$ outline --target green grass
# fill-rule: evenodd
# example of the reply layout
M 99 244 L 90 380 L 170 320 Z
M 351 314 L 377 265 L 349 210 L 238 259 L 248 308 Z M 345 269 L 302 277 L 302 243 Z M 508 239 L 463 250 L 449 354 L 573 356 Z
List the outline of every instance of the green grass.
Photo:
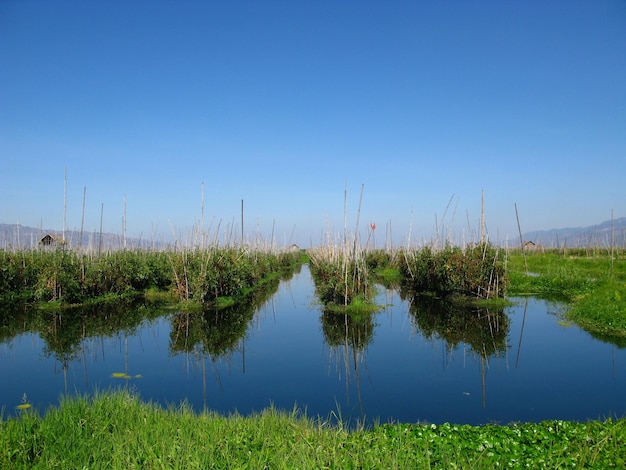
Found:
M 567 318 L 576 322 L 588 330 L 616 336 L 626 337 L 626 255 L 621 251 L 617 251 L 612 263 L 609 253 L 578 251 L 559 252 L 555 250 L 543 253 L 528 253 L 526 259 L 530 275 L 526 275 L 523 255 L 519 252 L 510 252 L 508 259 L 509 284 L 508 295 L 523 295 L 530 294 L 549 299 L 566 301 L 570 304 L 566 314 Z
M 552 468 L 623 468 L 626 461 L 626 420 L 609 420 L 580 423 L 557 421 L 499 426 L 385 424 L 368 429 L 349 430 L 342 423 L 331 425 L 328 420 L 310 418 L 297 410 L 282 412 L 271 408 L 250 417 L 235 415 L 226 417 L 212 413 L 195 414 L 185 405 L 167 409 L 143 402 L 126 390 L 114 393 L 98 394 L 90 399 L 81 397 L 65 400 L 56 408 L 51 408 L 42 418 L 30 410 L 22 411 L 19 418 L 0 421 L 0 468 L 20 469 L 25 468 L 210 468 L 221 469 L 244 468 L 300 469 L 349 468 L 413 469 Z

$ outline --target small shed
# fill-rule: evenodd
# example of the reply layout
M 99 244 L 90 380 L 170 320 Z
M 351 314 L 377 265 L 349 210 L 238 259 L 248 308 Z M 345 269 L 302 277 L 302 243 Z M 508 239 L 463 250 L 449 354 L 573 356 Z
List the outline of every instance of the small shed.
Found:
M 46 234 L 39 242 L 40 247 L 41 246 L 48 247 L 52 246 L 63 245 L 64 243 L 63 239 L 61 238 L 57 238 L 54 236 L 50 234 Z
M 532 241 L 526 241 L 523 246 L 524 246 L 524 250 L 529 251 L 534 251 L 541 250 L 544 248 L 540 245 L 539 245 Z

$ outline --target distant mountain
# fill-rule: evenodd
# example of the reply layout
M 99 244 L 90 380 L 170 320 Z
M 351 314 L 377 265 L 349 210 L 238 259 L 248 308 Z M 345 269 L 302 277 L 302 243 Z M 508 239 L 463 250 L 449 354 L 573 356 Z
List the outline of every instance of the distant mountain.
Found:
M 613 233 L 615 246 L 626 247 L 626 216 L 587 227 L 574 227 L 527 232 L 522 235 L 525 242 L 530 241 L 542 246 L 551 248 L 570 247 L 610 247 Z M 14 224 L 0 224 L 0 249 L 11 248 L 35 248 L 46 235 L 50 235 L 57 241 L 63 240 L 63 231 L 36 228 Z M 64 237 L 68 246 L 75 247 L 81 246 L 93 249 L 121 249 L 124 245 L 123 235 L 110 233 L 84 232 L 81 240 L 80 233 L 75 230 L 67 230 Z M 167 246 L 166 242 L 131 238 L 126 238 L 126 248 L 160 248 Z
M 64 240 L 69 247 L 76 247 L 80 246 L 96 250 L 101 249 L 118 249 L 124 247 L 124 238 L 121 234 L 87 232 L 83 232 L 81 241 L 81 235 L 79 231 L 73 230 L 66 230 L 64 239 L 62 231 L 29 227 L 18 224 L 0 224 L 0 249 L 11 248 L 33 248 L 37 247 L 42 239 L 48 235 L 50 235 L 54 243 L 58 243 Z M 157 248 L 163 246 L 163 243 L 149 240 L 127 237 L 125 241 L 127 248 Z
M 626 216 L 612 220 L 608 220 L 596 225 L 586 227 L 566 228 L 545 230 L 529 232 L 522 234 L 524 241 L 531 241 L 539 245 L 558 248 L 563 247 L 610 247 L 613 239 L 614 246 L 618 246 L 622 247 L 626 246 Z

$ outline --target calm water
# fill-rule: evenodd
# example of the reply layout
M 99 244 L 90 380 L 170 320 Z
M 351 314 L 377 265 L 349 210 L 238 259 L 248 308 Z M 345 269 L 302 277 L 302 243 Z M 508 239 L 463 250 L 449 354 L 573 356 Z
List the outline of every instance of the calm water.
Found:
M 315 301 L 314 288 L 307 265 L 289 281 L 281 282 L 277 292 L 258 309 L 232 318 L 225 333 L 209 313 L 200 325 L 188 315 L 165 310 L 130 327 L 84 338 L 72 345 L 51 344 L 54 326 L 47 327 L 47 342 L 38 333 L 4 334 L 0 337 L 0 402 L 4 416 L 12 415 L 24 396 L 40 411 L 57 404 L 62 395 L 127 386 L 136 390 L 143 399 L 165 404 L 190 403 L 194 408 L 247 414 L 272 405 L 289 411 L 296 405 L 312 416 L 328 417 L 332 412 L 354 422 L 358 420 L 478 424 L 487 422 L 536 421 L 551 419 L 584 420 L 626 415 L 626 350 L 623 344 L 597 339 L 574 325 L 565 324 L 558 315 L 559 305 L 536 299 L 516 299 L 517 304 L 494 316 L 478 311 L 461 316 L 440 307 L 402 300 L 397 292 L 381 289 L 377 302 L 386 305 L 385 310 L 362 322 L 347 322 L 343 316 L 324 314 Z M 128 373 L 129 379 L 111 377 L 115 373 Z

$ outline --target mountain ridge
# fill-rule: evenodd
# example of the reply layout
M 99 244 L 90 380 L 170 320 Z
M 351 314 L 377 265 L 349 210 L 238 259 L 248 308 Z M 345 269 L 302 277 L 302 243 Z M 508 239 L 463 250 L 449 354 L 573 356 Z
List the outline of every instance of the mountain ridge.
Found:
M 626 217 L 620 217 L 601 222 L 600 224 L 583 227 L 574 227 L 556 228 L 545 230 L 530 231 L 522 234 L 523 240 L 547 247 L 588 247 L 592 246 L 601 247 L 609 247 L 612 243 L 616 246 L 622 246 L 626 244 Z
M 612 243 L 616 246 L 626 246 L 626 217 L 619 217 L 596 224 L 584 227 L 570 227 L 531 231 L 521 234 L 524 242 L 530 241 L 547 248 L 576 247 L 610 247 Z M 128 248 L 161 248 L 169 244 L 163 241 L 150 240 L 134 237 L 124 237 L 120 234 L 92 232 L 83 232 L 82 239 L 79 230 L 65 230 L 65 239 L 70 246 L 79 246 L 103 249 L 118 249 L 124 246 Z M 0 223 L 0 249 L 7 248 L 34 248 L 38 246 L 41 239 L 48 234 L 56 238 L 63 238 L 63 232 L 58 230 L 37 228 L 16 224 Z

